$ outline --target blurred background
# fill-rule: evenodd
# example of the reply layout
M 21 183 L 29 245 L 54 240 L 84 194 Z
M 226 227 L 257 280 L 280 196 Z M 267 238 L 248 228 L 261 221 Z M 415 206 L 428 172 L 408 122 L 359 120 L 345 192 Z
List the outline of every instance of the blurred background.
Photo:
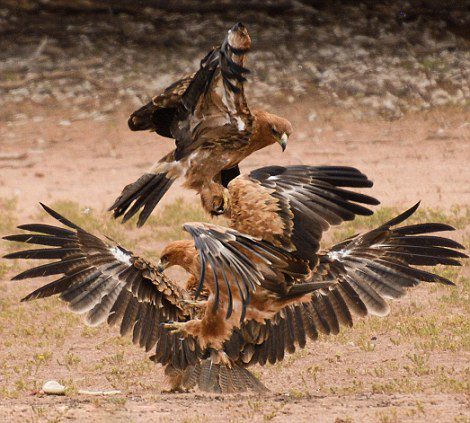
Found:
M 449 104 L 467 106 L 470 96 L 470 4 L 469 0 L 359 1 L 301 0 L 262 1 L 144 0 L 0 0 L 0 104 L 28 102 L 39 104 L 52 101 L 67 102 L 74 111 L 89 110 L 91 100 L 95 113 L 105 113 L 128 99 L 137 106 L 183 74 L 194 71 L 206 51 L 223 40 L 226 30 L 240 20 L 248 27 L 253 41 L 248 63 L 252 73 L 248 90 L 251 104 L 265 105 L 278 101 L 297 102 L 306 96 L 353 111 L 357 117 L 379 115 L 387 119 L 395 119 L 410 111 L 418 111 Z

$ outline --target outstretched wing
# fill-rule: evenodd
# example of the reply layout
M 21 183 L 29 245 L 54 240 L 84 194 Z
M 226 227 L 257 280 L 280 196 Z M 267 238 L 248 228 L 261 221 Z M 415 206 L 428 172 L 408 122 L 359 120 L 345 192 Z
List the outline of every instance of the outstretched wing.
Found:
M 198 345 L 192 337 L 188 337 L 184 340 L 164 329 L 160 323 L 171 321 L 186 321 L 193 317 L 193 310 L 183 301 L 186 297 L 184 292 L 149 263 L 121 247 L 105 242 L 82 229 L 46 206 L 42 205 L 46 212 L 70 229 L 44 224 L 28 224 L 17 227 L 29 232 L 4 237 L 6 240 L 38 245 L 42 247 L 8 254 L 4 258 L 17 259 L 52 259 L 56 261 L 31 268 L 15 276 L 13 280 L 61 275 L 59 279 L 39 288 L 21 300 L 26 301 L 58 294 L 62 300 L 68 303 L 71 311 L 81 314 L 86 314 L 86 323 L 94 327 L 105 321 L 110 325 L 119 324 L 121 336 L 131 331 L 133 342 L 148 351 L 155 347 L 157 360 L 163 364 L 171 363 L 178 368 L 183 368 L 196 362 L 202 354 Z
M 362 235 L 355 236 L 335 246 L 322 255 L 317 273 L 313 278 L 323 277 L 336 279 L 344 293 L 351 293 L 350 301 L 352 301 L 360 314 L 373 314 L 381 316 L 388 314 L 389 307 L 385 300 L 399 298 L 405 294 L 405 288 L 415 286 L 421 281 L 454 284 L 446 278 L 411 266 L 434 266 L 439 264 L 455 266 L 461 265 L 458 259 L 467 258 L 466 254 L 455 250 L 465 248 L 460 244 L 447 238 L 427 235 L 434 232 L 454 230 L 450 225 L 436 223 L 427 223 L 405 226 L 392 229 L 392 227 L 402 222 L 412 215 L 418 207 L 418 202 L 415 206 L 377 228 Z
M 354 187 L 359 188 L 370 187 L 374 184 L 365 175 L 355 168 L 338 166 L 321 166 L 317 167 L 307 166 L 271 166 L 257 169 L 246 176 L 237 178 L 228 185 L 231 201 L 231 226 L 237 230 L 265 240 L 290 251 L 297 251 L 299 255 L 309 260 L 313 266 L 316 262 L 319 243 L 323 232 L 331 225 L 335 225 L 347 220 L 352 220 L 357 215 L 371 215 L 372 211 L 360 204 L 375 205 L 380 201 L 366 195 L 345 189 L 342 187 Z
M 202 289 L 208 264 L 212 273 L 214 286 L 213 291 L 215 296 L 214 311 L 219 306 L 219 297 L 222 291 L 227 297 L 228 304 L 227 317 L 232 314 L 233 298 L 234 293 L 240 300 L 244 311 L 250 300 L 250 295 L 258 285 L 271 290 L 273 283 L 277 287 L 284 287 L 285 292 L 295 280 L 305 278 L 309 271 L 306 261 L 266 242 L 224 227 L 210 224 L 194 223 L 189 223 L 182 226 L 193 238 L 200 258 L 201 268 L 200 280 L 196 293 L 196 298 Z M 245 317 L 243 312 L 241 321 Z
M 193 73 L 178 80 L 169 86 L 160 94 L 152 98 L 152 100 L 132 113 L 128 120 L 128 126 L 133 131 L 139 131 L 148 130 L 153 131 L 164 137 L 173 138 L 170 127 L 175 115 L 177 106 L 183 93 L 185 92 L 196 73 Z
M 243 55 L 249 50 L 250 40 L 246 29 L 237 25 L 230 30 L 221 46 L 213 49 L 201 62 L 201 66 L 192 79 L 187 89 L 183 94 L 177 106 L 176 113 L 170 129 L 176 141 L 176 161 L 187 156 L 204 144 L 219 139 L 223 140 L 235 136 L 240 132 L 245 133 L 248 128 L 246 123 L 251 123 L 251 116 L 244 95 L 243 84 L 246 80 L 245 75 L 249 70 L 242 66 L 243 60 L 240 59 L 239 54 Z M 238 53 L 237 46 L 244 46 L 243 52 Z M 232 37 L 234 33 L 242 35 L 239 37 Z M 235 47 L 230 43 L 236 43 Z
M 244 67 L 245 57 L 249 50 L 251 42 L 248 32 L 242 24 L 238 23 L 229 30 L 228 34 L 221 46 L 217 48 L 218 61 L 211 62 L 210 57 L 215 53 L 213 48 L 202 61 L 199 75 L 195 72 L 185 76 L 169 86 L 160 94 L 152 98 L 152 100 L 131 114 L 128 121 L 129 128 L 134 131 L 151 130 L 165 137 L 174 138 L 171 129 L 173 122 L 176 117 L 178 106 L 196 75 L 201 79 L 197 85 L 195 92 L 198 95 L 209 90 L 209 86 L 215 75 L 218 67 L 222 75 L 222 84 L 226 91 L 219 91 L 223 96 L 229 110 L 238 115 L 232 119 L 239 117 L 246 123 L 251 123 L 251 114 L 247 105 L 243 90 L 244 77 L 240 74 L 248 72 Z M 213 84 L 212 90 L 219 88 L 217 84 Z M 198 100 L 193 97 L 192 101 Z
M 412 266 L 433 266 L 439 264 L 460 266 L 458 259 L 467 258 L 465 254 L 457 250 L 465 248 L 460 244 L 448 238 L 428 234 L 436 232 L 455 230 L 450 225 L 436 223 L 428 223 L 404 226 L 394 229 L 392 227 L 402 222 L 414 213 L 418 204 L 407 211 L 372 231 L 345 241 L 333 247 L 322 258 L 313 280 L 336 279 L 337 283 L 332 285 L 327 289 L 313 292 L 310 302 L 287 306 L 263 325 L 253 321 L 245 321 L 224 344 L 224 350 L 228 356 L 241 365 L 264 364 L 268 361 L 273 364 L 284 359 L 285 352 L 294 353 L 297 347 L 304 348 L 307 339 L 316 340 L 319 334 L 338 334 L 341 326 L 353 326 L 353 315 L 363 317 L 369 314 L 384 316 L 389 312 L 389 307 L 385 300 L 399 298 L 406 293 L 406 288 L 418 285 L 420 281 L 431 282 L 453 285 L 452 281 L 433 273 Z

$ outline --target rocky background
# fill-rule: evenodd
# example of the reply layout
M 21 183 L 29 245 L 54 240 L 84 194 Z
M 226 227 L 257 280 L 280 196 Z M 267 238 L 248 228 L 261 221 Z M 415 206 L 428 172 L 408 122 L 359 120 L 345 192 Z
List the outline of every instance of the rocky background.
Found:
M 223 2 L 184 1 L 166 2 L 146 0 L 136 2 L 97 0 L 0 0 L 0 104 L 4 115 L 12 112 L 17 104 L 68 104 L 77 119 L 98 119 L 130 100 L 138 106 L 183 74 L 194 71 L 207 50 L 222 40 L 227 29 L 236 21 L 242 21 L 249 29 L 253 42 L 249 63 L 251 71 L 248 93 L 251 103 L 258 106 L 279 101 L 298 102 L 307 96 L 319 102 L 338 105 L 359 118 L 377 115 L 393 120 L 410 111 L 419 111 L 446 105 L 468 106 L 470 97 L 470 2 L 466 0 L 454 1 L 339 1 Z M 316 113 L 313 109 L 309 119 L 315 120 Z

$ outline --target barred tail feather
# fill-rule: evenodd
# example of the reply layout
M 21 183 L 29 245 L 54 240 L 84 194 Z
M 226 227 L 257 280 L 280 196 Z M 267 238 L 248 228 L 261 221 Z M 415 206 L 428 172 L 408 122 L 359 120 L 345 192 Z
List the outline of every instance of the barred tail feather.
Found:
M 190 366 L 184 370 L 181 380 L 182 387 L 186 389 L 191 389 L 197 386 L 202 391 L 216 393 L 237 393 L 251 391 L 262 393 L 270 391 L 248 370 L 235 363 L 228 365 L 221 363 L 215 363 L 209 358 L 193 366 Z

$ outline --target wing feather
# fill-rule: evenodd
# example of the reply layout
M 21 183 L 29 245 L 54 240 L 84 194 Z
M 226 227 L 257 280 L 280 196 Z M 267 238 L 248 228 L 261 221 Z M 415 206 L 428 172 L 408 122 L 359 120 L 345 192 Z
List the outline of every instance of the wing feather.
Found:
M 181 290 L 149 263 L 135 256 L 130 252 L 119 246 L 108 243 L 82 229 L 46 206 L 43 206 L 46 212 L 73 230 L 43 224 L 23 225 L 19 228 L 33 232 L 26 234 L 7 236 L 6 240 L 21 241 L 30 244 L 38 244 L 40 248 L 9 254 L 6 258 L 36 258 L 57 260 L 50 263 L 39 265 L 23 272 L 12 279 L 18 280 L 33 277 L 43 277 L 61 275 L 58 279 L 39 288 L 26 296 L 22 301 L 27 301 L 59 294 L 61 299 L 69 304 L 70 311 L 86 314 L 86 323 L 94 327 L 106 320 L 109 325 L 119 324 L 122 335 L 132 331 L 132 341 L 148 350 L 157 347 L 156 355 L 166 363 L 172 358 L 181 369 L 201 357 L 202 352 L 191 337 L 183 340 L 174 341 L 174 336 L 160 325 L 170 320 L 185 321 L 192 318 L 194 311 L 182 300 L 186 299 L 185 293 Z M 158 352 L 159 347 L 164 349 Z
M 342 326 L 353 326 L 353 315 L 361 317 L 371 314 L 383 316 L 389 312 L 389 304 L 384 300 L 399 298 L 406 293 L 406 288 L 415 286 L 421 281 L 451 284 L 453 283 L 441 276 L 413 267 L 417 262 L 422 263 L 422 257 L 431 257 L 433 262 L 438 259 L 441 264 L 449 264 L 448 259 L 461 259 L 467 256 L 461 251 L 462 245 L 450 239 L 434 235 L 422 235 L 444 230 L 454 230 L 450 225 L 430 223 L 391 228 L 413 215 L 417 205 L 372 231 L 351 238 L 338 244 L 320 256 L 320 263 L 311 280 L 330 280 L 337 279 L 337 283 L 313 292 L 309 302 L 290 305 L 284 308 L 263 324 L 252 321 L 243 323 L 224 344 L 225 351 L 235 362 L 245 366 L 256 364 L 264 364 L 268 360 L 272 364 L 283 359 L 285 351 L 291 353 L 297 348 L 305 346 L 306 338 L 316 340 L 319 334 L 337 334 Z M 231 344 L 236 338 L 236 348 L 231 348 Z
M 305 277 L 309 271 L 306 262 L 268 243 L 240 233 L 234 230 L 215 225 L 198 223 L 187 223 L 182 227 L 193 237 L 203 268 L 206 262 L 212 270 L 214 287 L 213 291 L 215 295 L 214 311 L 218 308 L 221 279 L 224 283 L 228 303 L 227 318 L 231 315 L 234 291 L 238 293 L 244 309 L 249 302 L 249 294 L 268 279 L 275 280 L 282 284 L 287 278 L 298 277 Z M 196 292 L 200 292 L 204 283 L 204 279 L 200 278 Z
M 463 245 L 443 237 L 422 235 L 426 233 L 443 230 L 453 230 L 451 226 L 431 223 L 405 226 L 393 229 L 392 226 L 401 223 L 416 211 L 419 203 L 400 215 L 375 229 L 362 235 L 358 235 L 338 244 L 321 256 L 319 266 L 312 279 L 319 278 L 336 279 L 341 287 L 340 292 L 347 306 L 356 314 L 363 315 L 368 313 L 382 316 L 388 314 L 389 307 L 385 300 L 400 298 L 406 293 L 405 288 L 415 286 L 421 281 L 454 284 L 446 278 L 411 266 L 420 265 L 433 266 L 439 264 L 460 266 L 458 259 L 467 258 L 465 254 L 451 248 L 462 249 Z
M 243 92 L 240 87 L 247 79 L 243 76 L 250 71 L 233 61 L 229 49 L 227 37 L 222 45 L 213 49 L 201 62 L 200 68 L 195 74 L 186 90 L 182 95 L 176 109 L 176 113 L 170 129 L 176 141 L 175 159 L 178 160 L 189 155 L 206 142 L 218 142 L 231 135 L 237 136 L 239 132 L 236 119 L 241 115 L 246 119 L 247 107 L 240 108 L 239 103 L 247 103 L 239 99 Z M 217 136 L 213 130 L 221 132 Z
M 344 189 L 340 187 L 357 187 L 364 188 L 372 186 L 372 182 L 363 174 L 355 168 L 334 166 L 330 167 L 294 166 L 285 167 L 279 166 L 269 166 L 252 171 L 248 176 L 235 178 L 228 186 L 231 199 L 231 226 L 238 231 L 258 237 L 291 251 L 296 251 L 303 257 L 310 260 L 311 265 L 315 265 L 322 233 L 331 226 L 353 218 L 357 215 L 369 215 L 373 212 L 362 204 L 375 205 L 379 202 L 372 197 Z

